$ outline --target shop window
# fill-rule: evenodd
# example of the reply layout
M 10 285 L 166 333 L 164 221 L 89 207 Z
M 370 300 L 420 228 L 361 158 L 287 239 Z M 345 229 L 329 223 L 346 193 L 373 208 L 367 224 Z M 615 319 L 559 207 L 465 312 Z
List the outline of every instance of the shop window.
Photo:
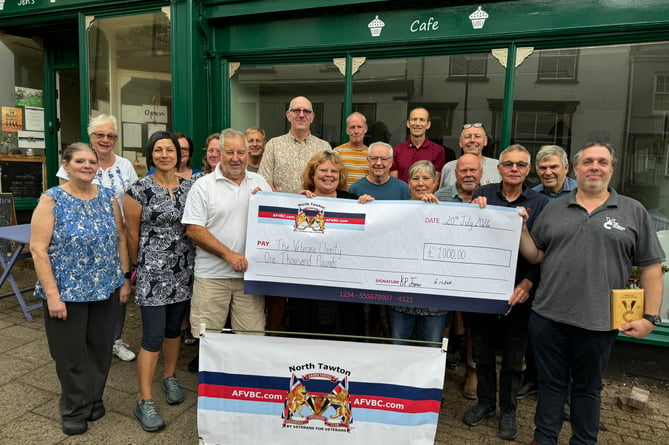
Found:
M 159 130 L 171 131 L 172 103 L 170 37 L 171 28 L 168 16 L 162 12 L 109 18 L 95 18 L 88 32 L 91 114 L 105 113 L 116 116 L 119 126 L 117 130 L 119 137 L 115 150 L 135 163 L 141 174 L 145 161 L 141 150 L 151 134 Z
M 486 79 L 487 73 L 487 61 L 488 59 L 486 55 L 475 54 L 471 55 L 454 55 L 449 57 L 449 79 L 454 80 L 466 78 L 475 79 Z
M 579 53 L 577 49 L 559 49 L 557 50 L 545 50 L 540 52 L 539 60 L 539 64 L 537 72 L 537 79 L 540 81 L 552 81 L 577 80 L 577 73 Z
M 664 73 L 659 73 L 655 74 L 653 106 L 653 113 L 665 113 L 669 112 L 669 72 Z
M 505 69 L 487 54 L 473 54 L 452 56 L 447 55 L 375 60 L 367 60 L 353 77 L 353 103 L 376 104 L 374 119 L 368 118 L 368 141 L 385 141 L 394 146 L 408 140 L 406 122 L 409 111 L 416 106 L 425 107 L 430 113 L 432 123 L 427 135 L 429 139 L 453 150 L 456 155 L 460 153 L 458 141 L 462 124 L 469 122 L 482 122 L 488 127 L 492 118 L 488 102 L 490 98 L 503 97 Z
M 311 101 L 315 112 L 314 120 L 310 128 L 312 134 L 329 142 L 333 146 L 340 145 L 343 123 L 341 118 L 344 93 L 344 77 L 333 64 L 315 63 L 309 64 L 240 65 L 230 79 L 231 96 L 230 101 L 230 123 L 232 127 L 241 130 L 251 127 L 259 127 L 264 129 L 268 139 L 286 133 L 289 127 L 286 117 L 286 111 L 291 98 L 298 96 L 305 96 Z

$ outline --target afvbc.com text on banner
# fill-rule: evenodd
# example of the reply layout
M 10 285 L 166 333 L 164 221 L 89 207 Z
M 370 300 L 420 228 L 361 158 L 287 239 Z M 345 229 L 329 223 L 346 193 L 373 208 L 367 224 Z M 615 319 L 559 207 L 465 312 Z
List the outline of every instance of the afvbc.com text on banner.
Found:
M 344 444 L 434 444 L 442 397 L 446 354 L 440 348 L 228 334 L 208 332 L 200 341 L 198 401 L 198 434 L 205 444 L 246 444 L 283 445 L 293 443 Z
M 432 204 L 419 201 L 374 201 L 363 205 L 352 199 L 311 198 L 301 195 L 261 192 L 250 198 L 246 250 L 249 267 L 244 277 L 246 292 L 256 294 L 446 309 L 476 312 L 503 313 L 508 309 L 507 302 L 513 291 L 522 219 L 516 209 L 491 206 L 482 209 L 473 204 L 451 203 Z

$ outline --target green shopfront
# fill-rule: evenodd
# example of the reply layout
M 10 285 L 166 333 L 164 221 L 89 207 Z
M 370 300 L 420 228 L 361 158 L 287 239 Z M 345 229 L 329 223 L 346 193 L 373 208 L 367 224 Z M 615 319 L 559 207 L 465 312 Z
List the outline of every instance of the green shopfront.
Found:
M 358 110 L 368 118 L 368 141 L 385 140 L 394 145 L 407 139 L 405 121 L 409 109 L 420 104 L 430 110 L 433 123 L 427 136 L 459 153 L 458 138 L 462 123 L 483 122 L 493 142 L 487 149 L 492 157 L 511 142 L 523 144 L 534 153 L 543 144 L 561 144 L 570 154 L 589 140 L 611 141 L 620 157 L 612 185 L 620 192 L 638 199 L 649 209 L 658 231 L 669 230 L 669 4 L 664 0 L 575 0 L 439 1 L 409 2 L 374 0 L 200 0 L 142 1 L 6 0 L 0 14 L 0 58 L 13 58 L 12 77 L 0 76 L 0 106 L 15 107 L 15 86 L 43 90 L 47 184 L 54 184 L 59 145 L 85 137 L 85 120 L 89 113 L 108 112 L 119 117 L 118 153 L 142 163 L 141 146 L 151 130 L 162 128 L 191 134 L 199 150 L 208 134 L 229 126 L 239 129 L 259 126 L 271 137 L 287 132 L 284 112 L 290 99 L 298 94 L 310 97 L 316 114 L 311 132 L 335 144 L 345 142 L 344 116 Z M 666 297 L 662 317 L 668 317 Z

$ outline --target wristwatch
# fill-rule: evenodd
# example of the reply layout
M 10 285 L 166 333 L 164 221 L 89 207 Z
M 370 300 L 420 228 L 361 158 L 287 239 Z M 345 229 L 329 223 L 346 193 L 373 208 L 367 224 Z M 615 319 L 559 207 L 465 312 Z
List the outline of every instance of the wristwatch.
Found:
M 660 316 L 658 315 L 643 314 L 643 318 L 651 322 L 654 326 L 658 326 L 661 324 L 662 320 Z
M 132 275 L 132 272 L 125 272 L 124 274 L 124 278 L 127 279 L 131 279 Z

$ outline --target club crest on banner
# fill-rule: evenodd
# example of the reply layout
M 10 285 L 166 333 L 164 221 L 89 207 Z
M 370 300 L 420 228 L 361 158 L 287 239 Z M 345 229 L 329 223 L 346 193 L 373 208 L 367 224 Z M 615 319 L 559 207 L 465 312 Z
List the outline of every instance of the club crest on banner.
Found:
M 319 372 L 307 374 L 299 377 L 292 373 L 289 388 L 284 403 L 284 408 L 281 416 L 283 420 L 283 427 L 290 425 L 305 425 L 312 421 L 321 421 L 328 427 L 350 431 L 350 425 L 353 421 L 348 381 L 347 375 L 341 381 L 338 377 L 328 374 Z M 310 392 L 306 386 L 311 383 L 311 387 L 317 386 L 322 389 L 324 384 L 331 387 L 330 392 L 314 391 Z
M 305 231 L 323 233 L 325 232 L 325 220 L 324 207 L 311 203 L 309 204 L 298 204 L 298 211 L 295 218 L 294 231 Z

